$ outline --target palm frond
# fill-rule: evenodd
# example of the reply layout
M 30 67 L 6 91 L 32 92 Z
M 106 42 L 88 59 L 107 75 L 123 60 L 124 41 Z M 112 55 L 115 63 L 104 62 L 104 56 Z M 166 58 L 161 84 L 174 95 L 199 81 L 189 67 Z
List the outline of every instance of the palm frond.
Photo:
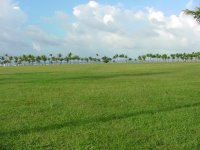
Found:
M 188 9 L 184 10 L 184 13 L 188 15 L 192 15 L 196 21 L 200 23 L 200 7 L 198 7 L 194 10 L 190 10 Z

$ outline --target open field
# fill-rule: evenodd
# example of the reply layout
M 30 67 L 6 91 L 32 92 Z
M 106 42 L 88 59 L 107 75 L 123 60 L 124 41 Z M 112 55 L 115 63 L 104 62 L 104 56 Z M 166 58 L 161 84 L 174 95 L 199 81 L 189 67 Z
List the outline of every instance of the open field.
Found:
M 15 149 L 64 149 L 68 150 L 73 149 L 110 149 L 125 149 L 160 149 L 181 150 L 185 149 L 200 150 L 200 63 L 142 63 L 140 64 L 109 64 L 75 65 L 35 66 L 13 67 L 0 67 L 0 149 L 6 149 L 10 150 Z

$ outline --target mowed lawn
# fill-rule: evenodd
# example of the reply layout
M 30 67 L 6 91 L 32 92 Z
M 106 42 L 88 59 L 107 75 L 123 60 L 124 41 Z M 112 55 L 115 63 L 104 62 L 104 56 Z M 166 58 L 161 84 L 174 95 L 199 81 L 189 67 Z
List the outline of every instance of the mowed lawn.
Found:
M 108 150 L 115 149 L 126 150 L 131 149 L 135 150 L 139 149 L 182 150 L 200 150 L 200 63 L 141 63 L 139 64 L 101 64 L 79 65 L 32 66 L 10 67 L 0 67 L 0 150 L 33 149 L 49 150 L 53 149 L 64 150 Z

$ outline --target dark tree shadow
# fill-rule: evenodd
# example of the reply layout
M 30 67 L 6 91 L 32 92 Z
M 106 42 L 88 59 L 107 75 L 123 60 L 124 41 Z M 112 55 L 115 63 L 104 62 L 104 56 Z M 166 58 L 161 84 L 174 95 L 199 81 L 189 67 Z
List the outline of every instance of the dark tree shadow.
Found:
M 24 129 L 12 131 L 6 132 L 0 132 L 0 136 L 14 136 L 23 134 L 27 134 L 37 132 L 43 132 L 51 130 L 56 130 L 61 129 L 67 127 L 77 127 L 89 124 L 96 123 L 103 123 L 116 120 L 122 119 L 126 119 L 132 117 L 137 117 L 143 115 L 152 115 L 158 113 L 175 111 L 176 110 L 187 108 L 198 107 L 200 106 L 200 101 L 199 103 L 189 104 L 181 106 L 177 106 L 168 108 L 155 110 L 151 110 L 136 112 L 115 115 L 115 114 L 105 117 L 100 117 L 88 119 L 82 120 L 74 120 L 67 122 L 66 122 L 59 124 L 54 124 L 42 127 L 37 127 L 30 129 Z
M 65 82 L 63 81 L 68 81 L 85 80 L 83 81 L 92 80 L 101 80 L 114 78 L 123 77 L 140 77 L 147 76 L 164 75 L 172 73 L 170 72 L 152 72 L 134 73 L 110 73 L 98 75 L 87 75 L 83 74 L 70 76 L 68 75 L 64 76 L 66 75 L 59 76 L 61 77 L 54 75 L 50 76 L 47 78 L 45 78 L 44 74 L 51 74 L 51 72 L 47 73 L 35 73 L 37 74 L 31 73 L 21 73 L 17 75 L 27 75 L 31 77 L 29 78 L 19 78 L 21 79 L 14 77 L 10 78 L 8 77 L 4 78 L 0 78 L 0 84 L 15 83 L 15 84 L 28 83 L 37 83 L 35 82 L 44 83 L 57 83 L 58 81 Z M 43 75 L 43 78 L 41 78 L 41 75 Z

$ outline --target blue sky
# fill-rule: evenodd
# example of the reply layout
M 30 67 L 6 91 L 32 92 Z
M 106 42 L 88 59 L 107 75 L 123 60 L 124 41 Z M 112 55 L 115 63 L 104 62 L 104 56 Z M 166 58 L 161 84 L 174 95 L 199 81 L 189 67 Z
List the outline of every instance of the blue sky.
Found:
M 47 54 L 50 53 L 61 53 L 65 54 L 71 51 L 77 54 L 84 55 L 93 55 L 97 52 L 103 55 L 111 55 L 117 53 L 125 53 L 134 56 L 139 54 L 151 52 L 170 53 L 195 51 L 200 48 L 200 32 L 199 25 L 189 16 L 184 15 L 182 12 L 185 8 L 193 9 L 200 4 L 200 0 L 128 0 L 95 0 L 74 0 L 72 1 L 64 0 L 0 0 L 0 32 L 4 34 L 0 34 L 0 54 L 6 53 L 19 55 L 23 53 Z M 191 37 L 195 37 L 195 40 L 191 40 Z
M 65 11 L 68 15 L 73 15 L 73 8 L 78 5 L 88 3 L 88 0 L 71 0 L 73 1 L 65 0 L 58 0 L 60 1 L 54 0 L 17 0 L 16 2 L 18 3 L 23 10 L 24 11 L 29 15 L 29 21 L 38 22 L 41 18 L 45 16 L 49 16 L 53 15 L 55 11 L 59 11 L 60 10 Z M 176 14 L 176 15 L 186 8 L 186 6 L 189 2 L 189 0 L 120 0 L 97 0 L 98 3 L 104 4 L 117 5 L 121 5 L 125 8 L 134 10 L 143 9 L 147 7 L 152 7 L 160 10 L 166 13 L 167 15 Z M 189 6 L 192 7 L 198 5 L 200 2 L 199 0 L 193 0 L 193 6 Z
M 63 0 L 56 1 L 56 0 L 20 0 L 16 1 L 18 2 L 25 12 L 26 12 L 31 16 L 35 17 L 43 15 L 45 15 L 45 16 L 53 14 L 54 11 L 59 10 L 63 10 L 70 14 L 72 11 L 73 7 L 77 6 L 77 5 L 86 3 L 89 1 L 87 0 L 75 0 L 71 1 Z M 147 7 L 154 7 L 161 10 L 167 12 L 165 13 L 170 13 L 177 14 L 181 12 L 185 7 L 188 2 L 188 0 L 175 0 L 177 1 L 171 0 L 124 0 L 108 0 L 110 1 L 104 0 L 97 0 L 97 2 L 105 4 L 109 4 L 116 5 L 120 3 L 123 5 L 125 6 L 123 7 L 134 9 L 141 9 Z M 198 4 L 198 1 L 192 1 L 196 4 Z

